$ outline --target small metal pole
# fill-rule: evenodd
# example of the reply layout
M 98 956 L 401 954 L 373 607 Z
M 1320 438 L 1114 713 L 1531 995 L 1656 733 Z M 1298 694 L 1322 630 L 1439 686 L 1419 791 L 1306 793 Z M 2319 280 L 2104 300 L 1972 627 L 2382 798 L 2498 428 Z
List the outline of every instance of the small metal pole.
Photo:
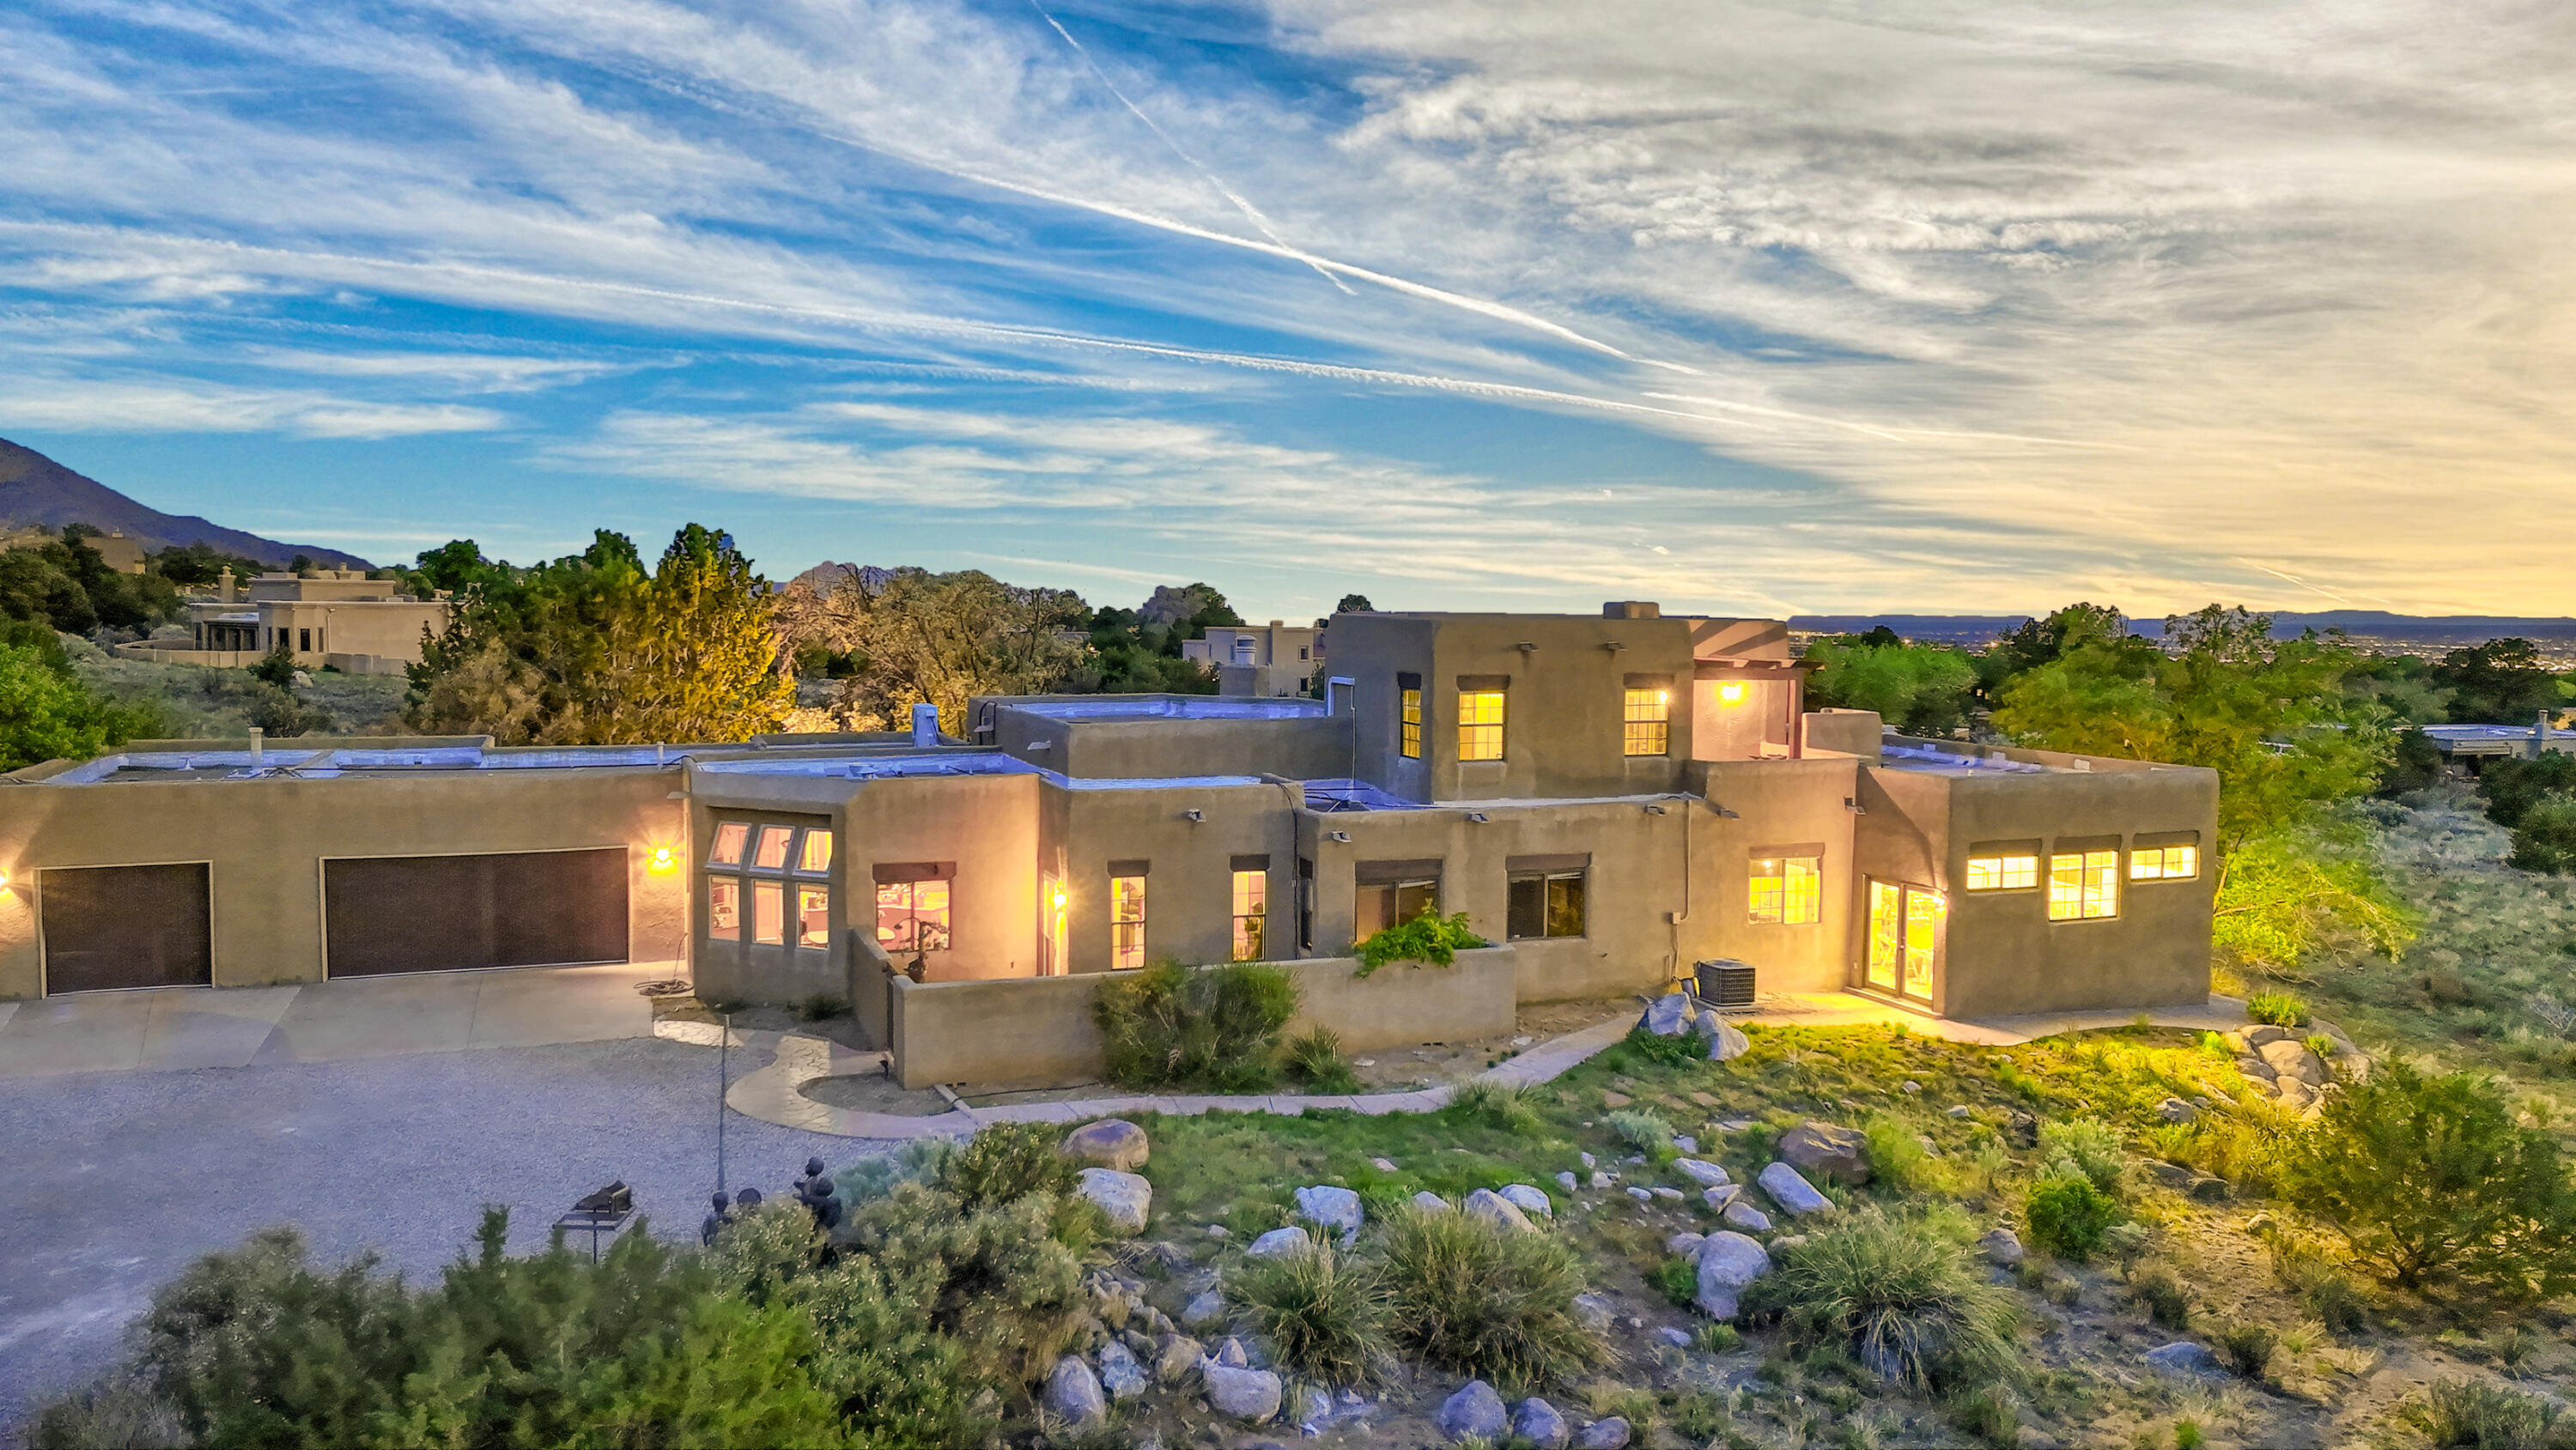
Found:
M 720 1056 L 720 1087 L 717 1108 L 718 1192 L 723 1192 L 727 1188 L 725 1146 L 725 1095 L 729 1085 L 730 1012 L 721 1017 Z

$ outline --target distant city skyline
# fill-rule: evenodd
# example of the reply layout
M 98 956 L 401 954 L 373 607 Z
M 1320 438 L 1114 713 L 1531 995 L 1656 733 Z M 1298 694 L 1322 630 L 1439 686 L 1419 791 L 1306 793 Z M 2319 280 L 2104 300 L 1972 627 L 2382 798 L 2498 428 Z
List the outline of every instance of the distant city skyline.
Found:
M 36 1 L 0 17 L 14 87 L 0 133 L 0 432 L 155 507 L 390 561 L 462 535 L 518 562 L 578 550 L 602 526 L 656 549 L 683 520 L 728 527 L 777 579 L 828 558 L 976 569 L 1124 605 L 1161 583 L 1215 582 L 1247 618 L 1309 618 L 1354 591 L 1384 606 L 1580 611 L 1622 597 L 1703 613 L 2016 612 L 2090 597 L 2150 618 L 2217 600 L 2274 610 L 2566 616 L 2576 511 L 2576 36 L 2551 9 L 2511 3 L 2035 5 L 1279 0 L 1269 6 L 872 0 L 795 7 L 643 0 L 426 0 L 369 7 L 184 0 L 148 7 Z

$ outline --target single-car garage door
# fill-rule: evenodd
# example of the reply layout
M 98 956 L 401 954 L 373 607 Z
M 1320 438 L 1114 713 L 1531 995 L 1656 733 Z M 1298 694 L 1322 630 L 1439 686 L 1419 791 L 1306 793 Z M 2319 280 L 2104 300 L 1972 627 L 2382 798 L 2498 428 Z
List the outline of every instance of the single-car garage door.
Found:
M 323 862 L 328 976 L 333 978 L 429 971 L 620 962 L 628 957 L 628 863 L 625 848 L 479 855 L 336 859 Z
M 203 863 L 163 865 L 44 869 L 38 880 L 47 994 L 146 987 L 208 985 L 212 982 L 208 866 Z

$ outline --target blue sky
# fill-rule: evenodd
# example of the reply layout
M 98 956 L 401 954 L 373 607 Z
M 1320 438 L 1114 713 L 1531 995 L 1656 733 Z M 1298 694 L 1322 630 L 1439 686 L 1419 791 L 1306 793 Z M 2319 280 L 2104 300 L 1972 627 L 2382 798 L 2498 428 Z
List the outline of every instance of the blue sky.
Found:
M 1131 604 L 1154 582 L 1210 579 L 1252 617 L 1313 615 L 1352 589 L 1387 607 L 1589 608 L 1617 596 L 1708 612 L 2031 609 L 2088 596 L 2150 615 L 2218 599 L 2272 607 L 2564 613 L 2576 487 L 2576 32 L 2550 3 L 2177 2 L 1286 0 L 1268 6 L 478 0 L 371 4 L 23 3 L 0 15 L 0 431 L 160 507 L 389 559 L 465 534 L 516 560 L 574 550 L 600 525 L 658 544 L 683 519 L 725 525 L 778 577 L 825 558 L 971 568 Z

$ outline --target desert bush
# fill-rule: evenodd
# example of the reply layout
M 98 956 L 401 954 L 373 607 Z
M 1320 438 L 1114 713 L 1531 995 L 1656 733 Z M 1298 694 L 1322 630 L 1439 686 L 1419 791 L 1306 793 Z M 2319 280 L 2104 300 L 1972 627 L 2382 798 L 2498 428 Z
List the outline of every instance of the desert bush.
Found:
M 2168 1268 L 2158 1265 L 2133 1272 L 2128 1285 L 2130 1295 L 2155 1323 L 2176 1330 L 2187 1329 L 2190 1316 L 2190 1301 L 2182 1284 Z
M 2268 1242 L 2272 1271 L 2277 1281 L 2326 1329 L 2340 1333 L 2352 1333 L 2365 1327 L 2366 1298 L 2348 1274 L 2310 1246 L 2278 1234 Z
M 2307 1004 L 2297 995 L 2283 991 L 2267 991 L 2254 994 L 2247 999 L 2246 1008 L 2249 1020 L 2258 1024 L 2268 1024 L 2285 1029 L 2295 1029 L 2307 1015 Z
M 2125 1163 L 2121 1137 L 2111 1126 L 2091 1118 L 2047 1120 L 2039 1127 L 2039 1149 L 2042 1160 L 2050 1165 L 2049 1176 L 2082 1176 L 2106 1195 L 2117 1195 Z
M 1957 1427 L 1981 1443 L 1997 1447 L 2013 1447 L 2019 1443 L 2019 1416 L 2017 1404 L 2010 1392 L 2000 1385 L 1987 1385 L 1957 1398 L 1950 1404 L 1950 1417 Z
M 1631 1028 L 1620 1048 L 1637 1063 L 1679 1068 L 1706 1061 L 1706 1043 L 1694 1032 L 1685 1032 L 1671 1036 L 1658 1036 L 1640 1025 Z
M 2259 1378 L 2268 1367 L 2280 1338 L 2272 1328 L 2257 1321 L 2233 1321 L 2221 1327 L 2215 1335 L 2215 1351 L 2219 1359 L 2238 1375 L 2249 1378 Z
M 2524 870 L 2557 874 L 2576 873 L 2576 794 L 2560 792 L 2545 796 L 2531 806 L 2513 830 L 2509 864 Z
M 1061 1132 L 1051 1124 L 1003 1123 L 984 1127 L 940 1159 L 928 1181 L 957 1200 L 966 1211 L 1013 1202 L 1035 1194 L 1072 1195 L 1082 1166 L 1060 1151 Z
M 1413 918 L 1381 929 L 1356 946 L 1357 965 L 1355 974 L 1364 977 L 1391 963 L 1403 960 L 1445 967 L 1453 965 L 1455 951 L 1484 947 L 1489 944 L 1468 926 L 1468 915 L 1462 912 L 1444 918 L 1428 907 Z
M 2523 1303 L 2576 1289 L 2576 1195 L 2555 1139 L 2541 1127 L 2521 1127 L 2497 1083 L 2465 1072 L 2429 1077 L 2404 1061 L 2394 1061 L 2329 1099 L 2321 1117 L 2290 1158 L 2284 1177 L 2292 1200 L 2344 1237 L 2356 1262 L 2401 1288 L 2416 1289 L 2451 1280 L 2498 1299 Z
M 2540 1397 L 2475 1381 L 2446 1379 L 2431 1381 L 2422 1400 L 2407 1405 L 2403 1413 L 2438 1450 L 2561 1450 L 2576 1442 L 2576 1437 L 2560 1422 L 2561 1410 Z
M 1692 1334 L 1693 1346 L 1705 1353 L 1716 1354 L 1731 1353 L 1742 1346 L 1742 1333 L 1733 1323 L 1709 1322 L 1697 1325 Z
M 858 1159 L 834 1175 L 837 1192 L 845 1206 L 884 1196 L 900 1183 L 927 1183 L 934 1178 L 941 1164 L 958 1146 L 954 1141 L 942 1138 L 915 1139 L 889 1154 Z
M 1288 1042 L 1285 1051 L 1287 1069 L 1290 1075 L 1317 1092 L 1325 1094 L 1347 1094 L 1357 1092 L 1362 1085 L 1343 1052 L 1339 1036 L 1327 1028 L 1319 1026 Z
M 1580 1318 L 1572 1300 L 1585 1288 L 1580 1254 L 1552 1234 L 1510 1232 L 1458 1213 L 1426 1213 L 1405 1208 L 1388 1219 L 1383 1263 L 1393 1297 L 1395 1333 L 1435 1365 L 1488 1379 L 1509 1392 L 1568 1377 L 1607 1358 L 1606 1345 Z
M 1278 966 L 1245 963 L 1200 970 L 1165 959 L 1130 977 L 1104 980 L 1095 996 L 1094 1015 L 1102 1033 L 1108 1078 L 1124 1086 L 1189 1086 L 1224 1092 L 1259 1091 L 1274 1082 L 1280 1034 L 1295 1012 L 1299 996 L 1292 977 Z
M 873 1330 L 886 1323 L 933 1330 L 953 1343 L 968 1384 L 1023 1385 L 1043 1375 L 1072 1341 L 1089 1306 L 1081 1284 L 1083 1257 L 1097 1240 L 1098 1211 L 1085 1201 L 1042 1192 L 980 1208 L 969 1208 L 952 1195 L 928 1186 L 903 1183 L 886 1196 L 855 1207 L 843 1231 L 852 1249 L 807 1282 L 813 1287 L 807 1299 L 830 1343 L 841 1313 L 857 1315 L 856 1328 Z
M 1648 1153 L 1671 1147 L 1675 1130 L 1658 1114 L 1649 1110 L 1629 1108 L 1609 1113 L 1605 1121 L 1616 1135 L 1631 1146 Z
M 40 1407 L 28 1429 L 29 1450 L 148 1450 L 186 1443 L 177 1409 L 131 1373 L 118 1372 L 89 1387 Z
M 1282 1366 L 1324 1385 L 1360 1385 L 1383 1381 L 1394 1367 L 1387 1321 L 1391 1299 L 1379 1271 L 1368 1263 L 1320 1243 L 1308 1251 L 1249 1260 L 1226 1282 L 1227 1297 L 1246 1311 Z
M 1775 1272 L 1755 1281 L 1746 1294 L 1747 1307 L 1757 1313 L 1778 1313 L 1799 1342 L 1843 1346 L 1873 1371 L 1917 1389 L 1945 1390 L 1983 1384 L 2003 1375 L 2012 1365 L 2014 1311 L 2007 1295 L 1987 1282 L 1947 1220 L 1866 1210 L 1832 1228 L 1812 1233 L 1804 1244 L 1775 1251 Z
M 1697 1293 L 1697 1260 L 1687 1256 L 1677 1256 L 1662 1260 L 1647 1277 L 1650 1283 L 1670 1302 L 1679 1307 L 1688 1307 L 1694 1303 Z
M 1868 1119 L 1863 1128 L 1873 1177 L 1903 1191 L 1920 1191 L 1933 1187 L 1938 1175 L 1933 1161 L 1909 1123 L 1891 1114 L 1878 1114 Z
M 2551 797 L 2576 792 L 2576 757 L 2550 751 L 2534 761 L 2505 756 L 2485 762 L 2478 776 L 2479 790 L 2487 801 L 2485 812 L 2492 821 L 2510 830 L 2519 826 L 2533 809 Z
M 1448 1112 L 1459 1121 L 1481 1123 L 1519 1133 L 1534 1132 L 1542 1122 L 1527 1088 L 1478 1077 L 1460 1085 L 1451 1096 Z
M 2120 1204 L 2090 1179 L 2075 1172 L 2041 1178 L 2030 1189 L 2025 1211 L 2034 1244 L 2053 1255 L 2080 1262 L 2088 1258 L 2101 1246 L 2106 1232 L 2120 1217 Z

